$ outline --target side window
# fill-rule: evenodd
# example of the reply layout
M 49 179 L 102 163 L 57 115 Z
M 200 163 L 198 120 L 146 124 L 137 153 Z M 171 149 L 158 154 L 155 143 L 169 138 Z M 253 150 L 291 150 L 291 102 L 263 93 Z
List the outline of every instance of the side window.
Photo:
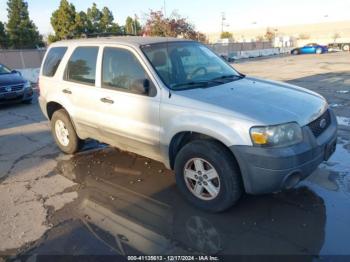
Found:
M 98 51 L 98 47 L 77 47 L 74 51 L 69 60 L 66 68 L 64 80 L 75 82 L 92 85 L 96 85 L 95 84 L 96 64 Z
M 134 93 L 144 95 L 155 96 L 156 91 L 155 87 L 149 78 L 143 67 L 133 53 L 125 49 L 117 48 L 105 48 L 103 56 L 102 73 L 102 87 L 112 89 Z
M 53 77 L 55 74 L 59 65 L 60 65 L 62 59 L 67 50 L 67 47 L 54 47 L 50 49 L 46 57 L 43 67 L 43 74 L 44 76 Z

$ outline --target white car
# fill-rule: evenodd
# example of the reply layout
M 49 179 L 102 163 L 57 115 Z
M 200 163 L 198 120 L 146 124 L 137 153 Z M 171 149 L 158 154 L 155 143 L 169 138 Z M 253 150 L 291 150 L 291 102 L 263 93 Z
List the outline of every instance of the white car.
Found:
M 51 122 L 53 136 L 61 151 L 70 154 L 77 152 L 85 139 L 90 138 L 163 162 L 167 168 L 174 169 L 179 189 L 190 202 L 201 208 L 214 212 L 223 211 L 238 201 L 242 193 L 259 194 L 273 192 L 292 187 L 313 172 L 321 162 L 328 159 L 336 148 L 337 128 L 336 118 L 323 97 L 311 91 L 292 85 L 248 77 L 239 73 L 205 46 L 197 42 L 170 38 L 130 37 L 113 37 L 64 41 L 52 44 L 45 55 L 39 78 L 40 95 L 39 100 L 42 111 Z

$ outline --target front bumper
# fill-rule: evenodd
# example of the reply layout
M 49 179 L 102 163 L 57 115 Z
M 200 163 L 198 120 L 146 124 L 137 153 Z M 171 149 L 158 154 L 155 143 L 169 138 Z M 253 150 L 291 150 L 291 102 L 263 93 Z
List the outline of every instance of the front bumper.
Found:
M 292 187 L 300 181 L 310 175 L 318 166 L 322 162 L 330 156 L 335 150 L 337 135 L 337 126 L 336 117 L 330 109 L 331 124 L 323 133 L 316 138 L 308 126 L 302 127 L 304 140 L 302 142 L 292 146 L 281 148 L 268 148 L 248 146 L 231 146 L 230 148 L 237 160 L 240 167 L 246 192 L 252 194 L 258 194 L 269 193 Z
M 4 93 L 0 93 L 0 104 L 5 104 L 18 103 L 32 100 L 34 95 L 33 89 L 32 88 L 28 88 L 19 91 L 13 92 Z

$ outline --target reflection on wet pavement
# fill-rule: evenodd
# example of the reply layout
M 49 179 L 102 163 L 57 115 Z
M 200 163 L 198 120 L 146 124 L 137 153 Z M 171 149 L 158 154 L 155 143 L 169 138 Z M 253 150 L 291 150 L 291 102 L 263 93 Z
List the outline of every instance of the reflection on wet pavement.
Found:
M 70 159 L 59 162 L 57 172 L 78 183 L 81 187 L 78 191 L 79 197 L 73 204 L 68 205 L 50 218 L 54 226 L 46 235 L 28 254 L 91 254 L 95 255 L 122 254 L 237 254 L 305 254 L 309 255 L 328 254 L 349 254 L 350 250 L 345 249 L 349 240 L 350 228 L 344 223 L 350 221 L 349 176 L 349 153 L 346 147 L 347 142 L 341 140 L 336 153 L 327 164 L 323 164 L 308 180 L 303 182 L 295 189 L 285 192 L 260 196 L 244 196 L 237 206 L 225 213 L 215 214 L 203 212 L 185 202 L 176 188 L 174 178 L 171 171 L 165 169 L 162 164 L 139 156 L 103 146 L 83 152 Z

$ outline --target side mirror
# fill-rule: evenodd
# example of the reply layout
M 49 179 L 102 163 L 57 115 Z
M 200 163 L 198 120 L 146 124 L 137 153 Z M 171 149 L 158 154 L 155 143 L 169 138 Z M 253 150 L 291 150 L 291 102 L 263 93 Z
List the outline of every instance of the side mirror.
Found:
M 15 70 L 12 70 L 11 73 L 13 74 L 17 74 L 22 75 L 19 71 Z

